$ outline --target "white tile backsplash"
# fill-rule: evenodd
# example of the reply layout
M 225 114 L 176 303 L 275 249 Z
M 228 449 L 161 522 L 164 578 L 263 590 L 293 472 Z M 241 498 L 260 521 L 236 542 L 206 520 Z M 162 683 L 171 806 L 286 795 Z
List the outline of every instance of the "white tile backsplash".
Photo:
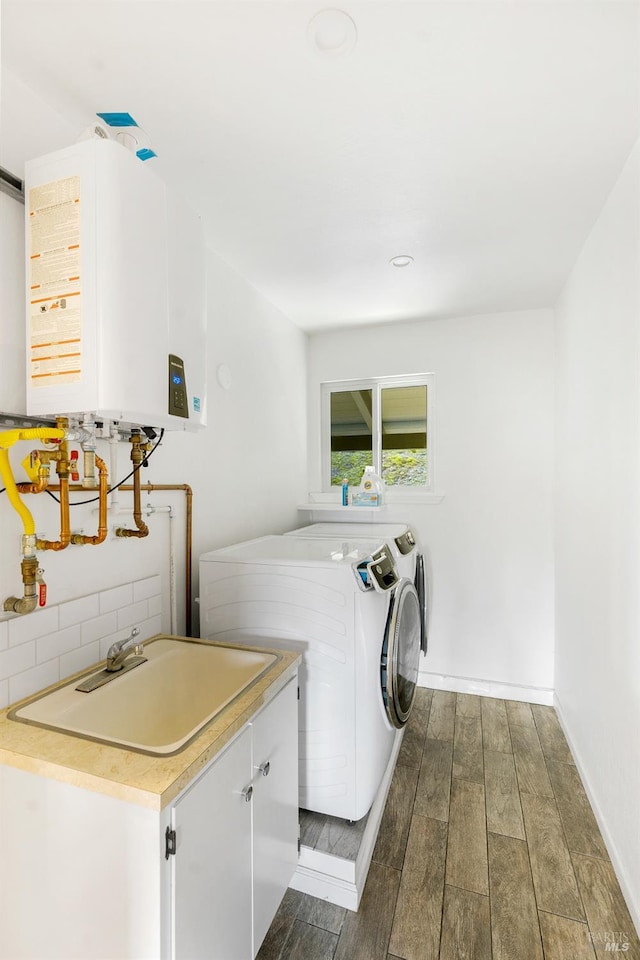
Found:
M 160 615 L 156 615 L 138 624 L 140 630 L 140 634 L 143 639 L 146 639 L 162 632 L 162 623 Z
M 128 636 L 133 626 L 138 626 L 142 641 L 162 631 L 160 576 L 153 576 L 43 609 L 28 615 L 0 622 L 0 708 L 28 696 L 57 681 L 91 666 L 106 656 L 106 652 L 113 641 Z
M 145 620 L 148 616 L 148 600 L 143 600 L 136 603 L 118 609 L 117 614 L 117 626 L 119 630 L 124 629 L 133 624 L 137 624 L 138 620 Z
M 61 629 L 87 621 L 98 616 L 100 612 L 99 601 L 99 594 L 93 594 L 60 605 L 60 617 L 59 626 Z
M 64 630 L 57 631 L 44 637 L 36 639 L 36 659 L 37 663 L 42 663 L 69 652 L 81 646 L 81 632 L 80 625 L 77 624 Z
M 117 611 L 112 611 L 95 618 L 86 622 L 81 625 L 81 640 L 82 644 L 88 644 L 105 636 L 114 632 L 117 628 Z
M 32 613 L 12 619 L 7 622 L 9 637 L 9 646 L 13 647 L 35 639 L 57 630 L 59 626 L 59 606 L 53 606 L 42 609 L 38 609 Z
M 56 658 L 31 669 L 15 675 L 9 679 L 9 694 L 10 702 L 14 703 L 60 680 L 60 670 L 59 659 Z
M 130 583 L 101 592 L 99 595 L 99 605 L 100 613 L 104 613 L 118 609 L 124 606 L 130 605 L 133 601 L 133 585 Z
M 161 614 L 162 604 L 162 599 L 160 595 L 156 595 L 158 596 L 150 597 L 148 601 L 149 609 L 149 616 L 155 616 Z
M 35 641 L 31 641 L 14 648 L 0 653 L 0 679 L 6 679 L 10 677 L 34 666 L 36 662 L 35 647 Z
M 69 676 L 91 666 L 101 660 L 99 640 L 92 643 L 73 650 L 60 656 L 60 673 L 61 677 Z
M 152 597 L 159 596 L 161 587 L 159 574 L 139 581 L 135 582 L 133 586 L 133 596 L 134 602 L 139 600 L 148 599 Z

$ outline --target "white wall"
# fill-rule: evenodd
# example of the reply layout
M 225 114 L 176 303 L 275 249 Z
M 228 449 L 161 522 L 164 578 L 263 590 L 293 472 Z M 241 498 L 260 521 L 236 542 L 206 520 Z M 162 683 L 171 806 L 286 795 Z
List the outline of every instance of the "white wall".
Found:
M 436 487 L 445 496 L 440 504 L 393 504 L 384 508 L 386 518 L 413 522 L 428 549 L 433 583 L 433 619 L 425 682 L 451 689 L 468 689 L 548 700 L 553 683 L 553 558 L 552 525 L 553 386 L 553 314 L 547 310 L 382 326 L 311 335 L 309 351 L 309 439 L 311 490 L 320 490 L 320 383 L 329 380 L 426 372 L 436 373 Z M 520 692 L 498 684 L 530 688 Z
M 191 484 L 194 494 L 194 596 L 197 592 L 197 559 L 200 552 L 239 540 L 292 527 L 297 521 L 295 506 L 306 490 L 306 337 L 212 251 L 207 251 L 209 426 L 201 435 L 168 434 L 142 474 L 142 482 Z M 185 607 L 183 600 L 185 513 L 185 496 L 179 492 L 144 494 L 143 503 L 172 506 L 175 520 L 162 513 L 147 520 L 152 533 L 145 541 L 111 539 L 100 547 L 70 547 L 58 554 L 42 551 L 39 556 L 49 588 L 49 604 L 56 605 L 150 577 L 161 576 L 162 629 L 169 630 L 169 523 L 173 526 L 176 546 L 178 597 L 178 633 L 184 629 Z M 0 248 L 0 299 L 8 308 L 0 315 L 0 343 L 13 379 L 8 387 L 4 375 L 0 389 L 0 411 L 20 412 L 24 401 L 21 381 L 24 358 L 23 230 L 21 206 L 1 193 Z M 4 69 L 2 77 L 2 165 L 21 178 L 25 160 L 73 142 L 79 133 Z M 0 623 L 7 617 L 1 610 L 3 598 L 23 591 L 20 576 L 21 523 L 4 495 L 0 494 Z M 25 631 L 0 628 L 0 706 L 9 698 L 9 679 L 27 668 L 26 650 L 16 653 Z M 56 505 L 46 494 L 27 498 L 40 534 L 57 540 L 60 522 Z M 98 525 L 93 505 L 72 510 L 72 530 L 93 533 Z M 17 477 L 24 478 L 19 465 L 34 443 L 19 443 L 10 452 Z M 223 362 L 231 372 L 231 386 L 225 391 L 216 380 L 216 369 Z M 129 444 L 123 443 L 119 455 L 120 478 L 130 471 Z M 46 663 L 46 645 L 39 641 L 38 663 Z M 121 504 L 130 508 L 131 494 L 121 493 Z M 105 443 L 98 451 L 109 462 Z M 194 632 L 197 628 L 197 610 L 194 606 Z M 25 693 L 25 683 L 12 685 Z
M 635 922 L 640 922 L 640 765 L 638 761 L 638 734 L 640 730 L 640 613 L 639 609 L 640 373 L 640 143 L 634 150 L 589 237 L 567 283 L 557 307 L 556 662 L 557 703 L 630 903 L 636 903 Z

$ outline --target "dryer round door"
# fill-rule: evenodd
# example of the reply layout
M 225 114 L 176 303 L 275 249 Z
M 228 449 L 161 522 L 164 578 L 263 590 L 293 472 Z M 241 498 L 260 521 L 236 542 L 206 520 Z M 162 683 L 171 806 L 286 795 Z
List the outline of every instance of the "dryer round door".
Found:
M 381 682 L 383 698 L 388 716 L 394 727 L 401 728 L 407 722 L 415 696 L 421 647 L 421 612 L 419 599 L 414 585 L 409 579 L 402 579 L 392 593 L 381 655 Z

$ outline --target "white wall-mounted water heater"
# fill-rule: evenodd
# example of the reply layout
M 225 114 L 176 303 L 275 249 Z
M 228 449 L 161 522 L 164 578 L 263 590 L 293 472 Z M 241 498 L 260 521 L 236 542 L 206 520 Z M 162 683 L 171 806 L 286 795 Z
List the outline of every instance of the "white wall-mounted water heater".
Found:
M 206 317 L 204 237 L 200 218 L 169 191 L 163 181 L 134 155 L 113 140 L 89 139 L 25 164 L 27 276 L 27 413 L 31 416 L 78 416 L 93 413 L 97 419 L 115 420 L 125 424 L 187 430 L 198 429 L 206 424 Z

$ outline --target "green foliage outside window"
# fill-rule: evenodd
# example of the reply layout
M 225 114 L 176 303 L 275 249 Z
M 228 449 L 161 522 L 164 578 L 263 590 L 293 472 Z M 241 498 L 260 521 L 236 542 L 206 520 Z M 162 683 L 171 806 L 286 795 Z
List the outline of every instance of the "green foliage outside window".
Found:
M 427 451 L 423 449 L 415 449 L 413 450 L 391 450 L 382 452 L 382 478 L 388 486 L 398 485 L 407 486 L 424 486 L 427 482 Z
M 341 485 L 345 476 L 348 480 L 349 486 L 358 486 L 360 482 L 366 466 L 372 463 L 371 451 L 333 451 L 331 455 L 331 485 Z
M 388 486 L 424 486 L 427 481 L 427 455 L 424 449 L 391 450 L 382 452 L 382 478 Z M 359 486 L 365 466 L 372 463 L 371 453 L 367 451 L 333 451 L 331 457 L 331 485 L 341 485 L 346 476 L 350 486 Z

